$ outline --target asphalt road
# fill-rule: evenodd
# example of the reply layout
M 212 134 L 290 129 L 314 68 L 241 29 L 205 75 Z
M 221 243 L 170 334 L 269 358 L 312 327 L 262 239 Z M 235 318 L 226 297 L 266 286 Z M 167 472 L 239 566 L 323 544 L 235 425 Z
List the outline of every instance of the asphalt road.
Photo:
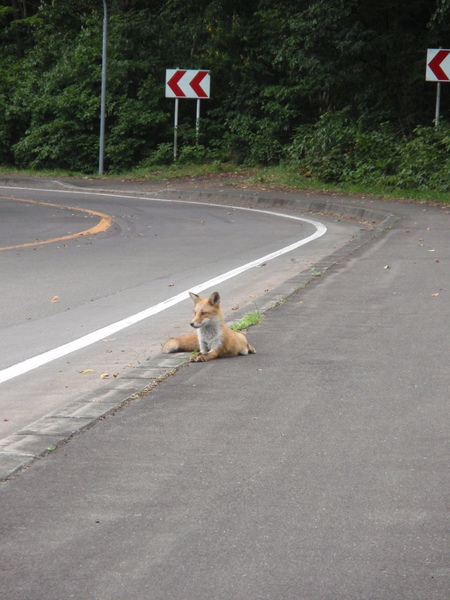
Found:
M 188 328 L 192 305 L 188 299 L 120 330 L 102 330 L 166 302 L 189 289 L 204 288 L 206 282 L 317 233 L 317 226 L 294 210 L 284 211 L 284 217 L 252 209 L 213 206 L 207 203 L 180 201 L 163 193 L 136 194 L 136 189 L 113 194 L 59 182 L 22 180 L 18 182 L 10 181 L 0 191 L 0 275 L 2 291 L 0 298 L 0 334 L 2 341 L 0 352 L 0 440 L 60 407 L 129 374 L 130 370 L 157 354 L 166 338 Z M 251 304 L 251 309 L 257 308 L 260 297 L 346 243 L 359 232 L 360 226 L 326 217 L 327 234 L 273 260 L 261 260 L 255 267 L 218 284 L 229 316 L 236 307 Z M 99 332 L 94 343 L 80 348 L 76 341 Z M 51 361 L 34 370 L 43 354 L 50 354 Z M 58 349 L 72 343 L 74 349 L 62 355 Z
M 384 600 L 445 600 L 448 596 L 450 568 L 448 557 L 448 401 L 450 385 L 449 286 L 450 278 L 449 209 L 355 199 L 348 204 L 393 211 L 401 220 L 376 237 L 316 263 L 329 269 L 303 286 L 283 302 L 265 313 L 263 323 L 248 333 L 257 355 L 185 366 L 142 398 L 137 398 L 1 485 L 0 573 L 5 600 L 77 598 L 81 600 L 163 599 Z

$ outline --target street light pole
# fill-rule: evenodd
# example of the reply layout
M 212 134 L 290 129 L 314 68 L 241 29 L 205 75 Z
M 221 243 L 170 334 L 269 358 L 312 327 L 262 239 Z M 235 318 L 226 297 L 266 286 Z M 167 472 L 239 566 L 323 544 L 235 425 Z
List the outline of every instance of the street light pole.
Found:
M 107 55 L 107 11 L 106 0 L 103 0 L 104 17 L 103 20 L 103 31 L 102 54 L 102 63 L 101 86 L 101 103 L 100 126 L 99 155 L 99 170 L 98 168 L 99 175 L 103 175 L 104 159 L 104 148 L 105 126 L 106 98 L 106 77 Z

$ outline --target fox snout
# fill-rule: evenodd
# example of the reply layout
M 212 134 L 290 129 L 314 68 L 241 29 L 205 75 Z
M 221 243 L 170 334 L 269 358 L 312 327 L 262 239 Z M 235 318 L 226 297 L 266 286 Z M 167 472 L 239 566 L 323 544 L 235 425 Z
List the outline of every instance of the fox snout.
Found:
M 199 328 L 201 327 L 209 321 L 209 319 L 207 319 L 201 322 L 197 322 L 193 321 L 189 324 L 194 328 Z

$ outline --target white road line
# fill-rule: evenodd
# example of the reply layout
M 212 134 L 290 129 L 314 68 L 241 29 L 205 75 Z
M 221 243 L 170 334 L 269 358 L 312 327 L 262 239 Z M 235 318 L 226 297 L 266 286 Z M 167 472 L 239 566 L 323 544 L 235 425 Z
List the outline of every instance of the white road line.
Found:
M 128 327 L 157 314 L 181 302 L 189 297 L 189 291 L 196 293 L 217 285 L 262 264 L 294 250 L 324 235 L 328 229 L 323 224 L 317 221 L 276 212 L 256 209 L 190 201 L 155 198 L 138 197 L 138 199 L 155 202 L 181 203 L 234 209 L 265 214 L 304 222 L 312 225 L 316 228 L 316 232 L 309 236 L 294 243 L 197 285 L 193 286 L 173 297 L 110 325 L 94 331 L 73 341 L 9 367 L 0 371 L 0 383 L 7 381 L 104 339 Z M 136 196 L 122 195 L 81 191 L 49 190 L 34 188 L 7 187 L 9 189 L 50 192 L 59 194 L 63 193 L 111 196 L 116 198 L 137 199 Z M 0 185 L 0 189 L 5 187 Z

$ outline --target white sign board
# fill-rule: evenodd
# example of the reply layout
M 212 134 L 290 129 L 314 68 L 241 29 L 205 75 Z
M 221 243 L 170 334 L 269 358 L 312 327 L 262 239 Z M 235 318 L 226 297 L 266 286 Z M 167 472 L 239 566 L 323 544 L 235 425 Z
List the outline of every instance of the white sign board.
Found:
M 168 98 L 182 98 L 205 99 L 210 98 L 210 75 L 208 70 L 203 70 L 166 69 L 166 76 L 165 96 Z
M 446 82 L 450 81 L 450 49 L 428 49 L 427 52 L 426 81 L 442 82 Z

